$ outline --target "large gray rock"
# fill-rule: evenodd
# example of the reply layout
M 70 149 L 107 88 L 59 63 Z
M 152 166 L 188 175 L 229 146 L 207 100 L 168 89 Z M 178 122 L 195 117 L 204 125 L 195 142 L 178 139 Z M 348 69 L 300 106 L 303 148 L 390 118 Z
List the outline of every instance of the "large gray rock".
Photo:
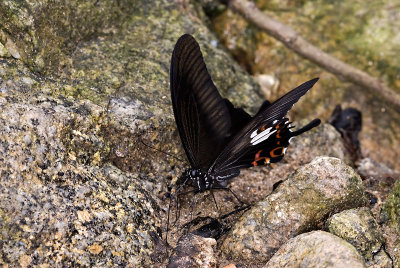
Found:
M 77 102 L 67 107 L 64 101 L 45 97 L 35 98 L 33 103 L 10 101 L 11 96 L 0 97 L 0 171 L 1 175 L 0 198 L 0 219 L 1 263 L 16 264 L 23 266 L 44 264 L 68 266 L 98 266 L 131 264 L 141 266 L 150 264 L 149 256 L 153 250 L 153 243 L 150 234 L 156 233 L 159 222 L 155 212 L 156 207 L 154 201 L 139 179 L 127 174 L 108 164 L 99 167 L 98 164 L 103 161 L 102 154 L 106 146 L 100 135 L 101 108 L 88 102 Z M 87 119 L 88 115 L 99 118 L 97 122 Z M 77 151 L 76 146 L 82 148 Z
M 345 209 L 365 205 L 366 199 L 361 180 L 356 172 L 337 158 L 325 157 L 317 157 L 315 160 L 299 169 L 291 175 L 270 195 L 263 201 L 255 205 L 251 210 L 244 214 L 236 224 L 223 242 L 222 249 L 227 256 L 240 262 L 247 263 L 265 262 L 269 260 L 279 247 L 290 238 L 307 231 L 315 229 L 328 215 Z
M 385 252 L 383 246 L 385 242 L 382 232 L 378 224 L 374 218 L 370 209 L 365 207 L 352 209 L 340 212 L 334 215 L 327 220 L 327 225 L 329 232 L 345 240 L 354 246 L 364 258 L 368 266 L 379 267 L 392 267 L 392 262 L 389 256 Z
M 265 268 L 299 267 L 341 268 L 346 267 L 359 268 L 366 267 L 362 258 L 355 248 L 350 244 L 343 240 L 329 233 L 321 231 L 315 231 L 303 234 L 291 239 L 277 251 L 275 255 L 270 259 Z

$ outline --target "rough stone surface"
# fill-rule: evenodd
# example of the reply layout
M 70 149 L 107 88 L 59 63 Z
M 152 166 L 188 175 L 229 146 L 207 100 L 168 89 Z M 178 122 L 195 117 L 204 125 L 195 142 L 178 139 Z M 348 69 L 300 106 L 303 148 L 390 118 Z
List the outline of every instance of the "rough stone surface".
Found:
M 296 267 L 305 267 L 338 268 L 348 267 L 357 268 L 367 267 L 366 266 L 361 256 L 353 246 L 340 238 L 324 231 L 315 231 L 303 234 L 291 239 L 284 245 L 280 248 L 264 267 L 269 268 Z
M 181 237 L 176 248 L 174 250 L 167 268 L 190 267 L 200 267 L 204 268 L 213 267 L 217 267 L 217 263 L 214 252 L 214 248 L 216 245 L 216 240 L 212 238 L 206 238 L 192 234 L 188 234 Z
M 80 265 L 84 266 L 127 265 L 149 265 L 150 261 L 147 257 L 153 250 L 153 243 L 149 234 L 157 231 L 156 227 L 159 223 L 155 211 L 155 202 L 138 178 L 122 172 L 111 165 L 97 166 L 101 162 L 106 146 L 99 132 L 103 120 L 102 109 L 88 102 L 83 102 L 66 105 L 65 100 L 42 97 L 33 97 L 29 101 L 19 102 L 14 99 L 17 95 L 12 96 L 3 94 L 0 98 L 0 171 L 1 175 L 0 194 L 0 246 L 1 250 L 0 263 L 18 264 L 22 266 L 43 264 L 73 266 Z M 74 148 L 79 146 L 81 151 Z
M 361 206 L 367 202 L 360 177 L 352 168 L 346 165 L 340 159 L 329 157 L 318 157 L 310 163 L 300 168 L 279 185 L 277 189 L 263 201 L 255 205 L 250 211 L 246 212 L 236 224 L 223 242 L 222 249 L 229 257 L 244 263 L 264 262 L 268 261 L 280 246 L 292 237 L 307 231 L 315 229 L 328 215 L 345 209 Z
M 365 207 L 359 208 L 343 211 L 334 215 L 327 221 L 327 225 L 329 232 L 345 240 L 354 246 L 361 254 L 364 258 L 368 266 L 379 267 L 392 267 L 392 261 L 384 252 L 383 245 L 385 242 L 382 232 L 378 224 L 374 218 L 370 209 Z M 384 260 L 385 254 L 386 256 L 386 260 Z

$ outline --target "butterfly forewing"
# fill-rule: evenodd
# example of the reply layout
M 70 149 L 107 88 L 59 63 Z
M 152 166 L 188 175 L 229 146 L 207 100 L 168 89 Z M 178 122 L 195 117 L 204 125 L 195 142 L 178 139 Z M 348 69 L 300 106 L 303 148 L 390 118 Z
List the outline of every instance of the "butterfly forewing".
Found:
M 214 163 L 210 170 L 213 174 L 225 173 L 231 170 L 233 173 L 236 169 L 279 161 L 283 156 L 285 149 L 288 145 L 288 141 L 291 136 L 298 135 L 319 124 L 319 121 L 314 121 L 303 129 L 293 133 L 290 132 L 288 120 L 284 117 L 294 104 L 316 83 L 318 79 L 312 79 L 296 88 L 291 91 L 271 104 L 265 106 L 264 110 L 260 110 L 252 120 L 229 141 Z
M 192 168 L 206 168 L 210 167 L 221 151 L 229 135 L 229 131 L 231 127 L 231 121 L 230 112 L 225 101 L 221 96 L 212 81 L 205 64 L 198 44 L 192 36 L 186 34 L 179 39 L 174 49 L 171 61 L 171 70 L 170 77 L 171 93 L 174 113 L 179 132 L 183 145 Z

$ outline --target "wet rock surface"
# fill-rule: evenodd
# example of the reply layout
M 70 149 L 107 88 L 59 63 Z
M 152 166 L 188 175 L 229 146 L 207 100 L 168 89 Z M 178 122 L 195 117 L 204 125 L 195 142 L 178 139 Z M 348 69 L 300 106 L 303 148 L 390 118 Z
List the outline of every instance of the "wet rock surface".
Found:
M 353 209 L 343 211 L 332 216 L 327 222 L 327 227 L 329 232 L 345 240 L 354 246 L 364 258 L 368 266 L 379 267 L 392 267 L 392 262 L 390 258 L 384 250 L 384 245 L 385 241 L 381 230 L 370 209 L 365 207 Z
M 291 239 L 284 245 L 277 252 L 264 267 L 266 268 L 291 267 L 333 267 L 337 268 L 348 267 L 366 267 L 366 266 L 361 256 L 353 246 L 340 238 L 324 231 L 313 231 L 313 232 L 301 234 L 296 237 Z
M 367 202 L 360 177 L 352 168 L 343 163 L 340 159 L 328 157 L 318 157 L 310 163 L 302 167 L 291 175 L 270 195 L 263 201 L 259 202 L 238 221 L 227 236 L 222 245 L 222 251 L 231 258 L 244 263 L 258 263 L 268 261 L 279 248 L 284 243 L 290 238 L 307 231 L 315 229 L 330 214 L 348 208 L 362 206 Z
M 165 216 L 164 187 L 175 173 L 180 174 L 181 168 L 171 171 L 176 165 L 162 152 L 183 153 L 176 133 L 169 96 L 169 61 L 174 44 L 180 35 L 186 32 L 194 34 L 201 44 L 210 71 L 221 92 L 237 103 L 243 100 L 250 111 L 255 103 L 262 102 L 257 93 L 257 85 L 217 44 L 209 31 L 198 18 L 196 9 L 192 4 L 167 1 L 126 2 L 130 7 L 117 6 L 125 13 L 107 29 L 103 29 L 117 13 L 102 16 L 116 7 L 112 5 L 102 10 L 104 2 L 92 10 L 87 6 L 76 6 L 74 1 L 35 6 L 31 13 L 25 13 L 30 3 L 22 1 L 17 5 L 8 1 L 0 3 L 0 10 L 8 9 L 13 20 L 0 21 L 1 37 L 0 81 L 1 129 L 0 164 L 1 180 L 0 189 L 1 247 L 0 262 L 25 266 L 47 264 L 72 266 L 77 265 L 89 266 L 124 265 L 148 266 L 152 263 L 151 256 L 156 247 L 154 242 L 163 231 L 160 217 Z M 55 9 L 58 15 L 48 19 L 58 22 L 39 28 L 35 25 L 23 25 L 36 18 L 43 9 Z M 76 32 L 67 43 L 60 44 L 60 33 L 68 34 L 71 26 Z M 31 30 L 32 40 L 19 40 L 11 38 L 26 35 Z M 67 20 L 83 19 L 87 20 L 77 27 Z M 89 24 L 98 18 L 102 18 L 101 24 Z M 19 14 L 26 14 L 31 19 L 25 20 Z M 67 30 L 60 21 L 64 20 L 68 25 Z M 125 26 L 113 29 L 123 21 Z M 62 9 L 69 17 L 58 13 Z M 44 43 L 34 43 L 39 37 Z M 72 50 L 65 50 L 64 44 Z M 49 72 L 53 75 L 42 76 Z
M 59 36 L 51 33 L 69 30 L 56 23 L 40 29 L 49 33 L 42 41 L 54 37 L 51 42 L 35 44 L 33 39 L 42 37 L 40 32 L 32 32 L 32 40 L 11 41 L 9 37 L 26 36 L 31 28 L 19 25 L 30 21 L 19 16 L 30 3 L 21 1 L 17 6 L 8 0 L 0 4 L 1 11 L 8 9 L 15 20 L 1 21 L 2 58 L 0 62 L 0 132 L 0 162 L 1 182 L 0 187 L 1 263 L 27 265 L 103 266 L 121 265 L 150 266 L 150 256 L 155 246 L 151 236 L 160 234 L 161 229 L 158 193 L 164 182 L 161 172 L 172 169 L 167 158 L 137 140 L 138 136 L 152 145 L 173 138 L 176 142 L 163 149 L 168 152 L 172 146 L 176 154 L 180 145 L 174 133 L 175 127 L 169 97 L 169 60 L 175 41 L 184 32 L 195 32 L 207 51 L 219 59 L 218 68 L 211 67 L 214 71 L 226 64 L 233 80 L 229 81 L 220 73 L 213 76 L 217 84 L 223 79 L 222 90 L 242 100 L 242 94 L 249 103 L 262 100 L 255 94 L 238 93 L 236 88 L 257 89 L 256 84 L 236 65 L 229 61 L 229 55 L 211 44 L 212 37 L 206 27 L 193 15 L 197 12 L 190 5 L 186 7 L 189 15 L 181 16 L 179 3 L 166 1 L 141 2 L 134 6 L 135 12 L 128 8 L 124 10 L 129 16 L 121 30 L 91 35 L 104 25 L 89 24 L 101 16 L 101 24 L 110 22 L 100 12 L 111 13 L 110 9 L 87 9 L 83 6 L 75 6 L 74 0 L 60 5 L 43 3 L 28 16 L 33 19 L 42 8 L 64 10 L 70 17 L 52 17 L 51 19 L 65 19 L 79 36 L 91 36 L 87 42 L 73 36 L 70 41 L 75 49 L 65 63 L 65 50 L 59 55 L 53 52 L 61 47 Z M 54 77 L 45 77 L 31 70 L 44 70 L 41 61 L 49 64 L 47 71 L 55 72 Z M 89 25 L 77 27 L 67 21 L 86 18 Z M 76 8 L 81 12 L 71 13 L 69 7 Z M 81 29 L 87 26 L 93 27 L 86 32 Z M 31 54 L 37 48 L 38 54 Z M 5 31 L 8 37 L 3 39 Z

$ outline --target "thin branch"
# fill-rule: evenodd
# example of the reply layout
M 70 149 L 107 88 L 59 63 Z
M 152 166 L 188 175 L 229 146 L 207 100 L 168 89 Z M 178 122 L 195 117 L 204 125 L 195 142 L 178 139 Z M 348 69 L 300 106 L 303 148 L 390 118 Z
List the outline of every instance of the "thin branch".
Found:
M 400 109 L 400 96 L 388 87 L 377 78 L 373 77 L 366 73 L 324 52 L 307 41 L 291 28 L 280 22 L 271 18 L 265 13 L 256 7 L 254 3 L 246 0 L 230 0 L 228 3 L 229 7 L 239 13 L 252 23 L 267 33 L 280 41 L 292 50 L 330 72 L 340 77 L 345 80 L 374 91 L 385 98 L 389 102 L 395 105 L 398 111 Z

